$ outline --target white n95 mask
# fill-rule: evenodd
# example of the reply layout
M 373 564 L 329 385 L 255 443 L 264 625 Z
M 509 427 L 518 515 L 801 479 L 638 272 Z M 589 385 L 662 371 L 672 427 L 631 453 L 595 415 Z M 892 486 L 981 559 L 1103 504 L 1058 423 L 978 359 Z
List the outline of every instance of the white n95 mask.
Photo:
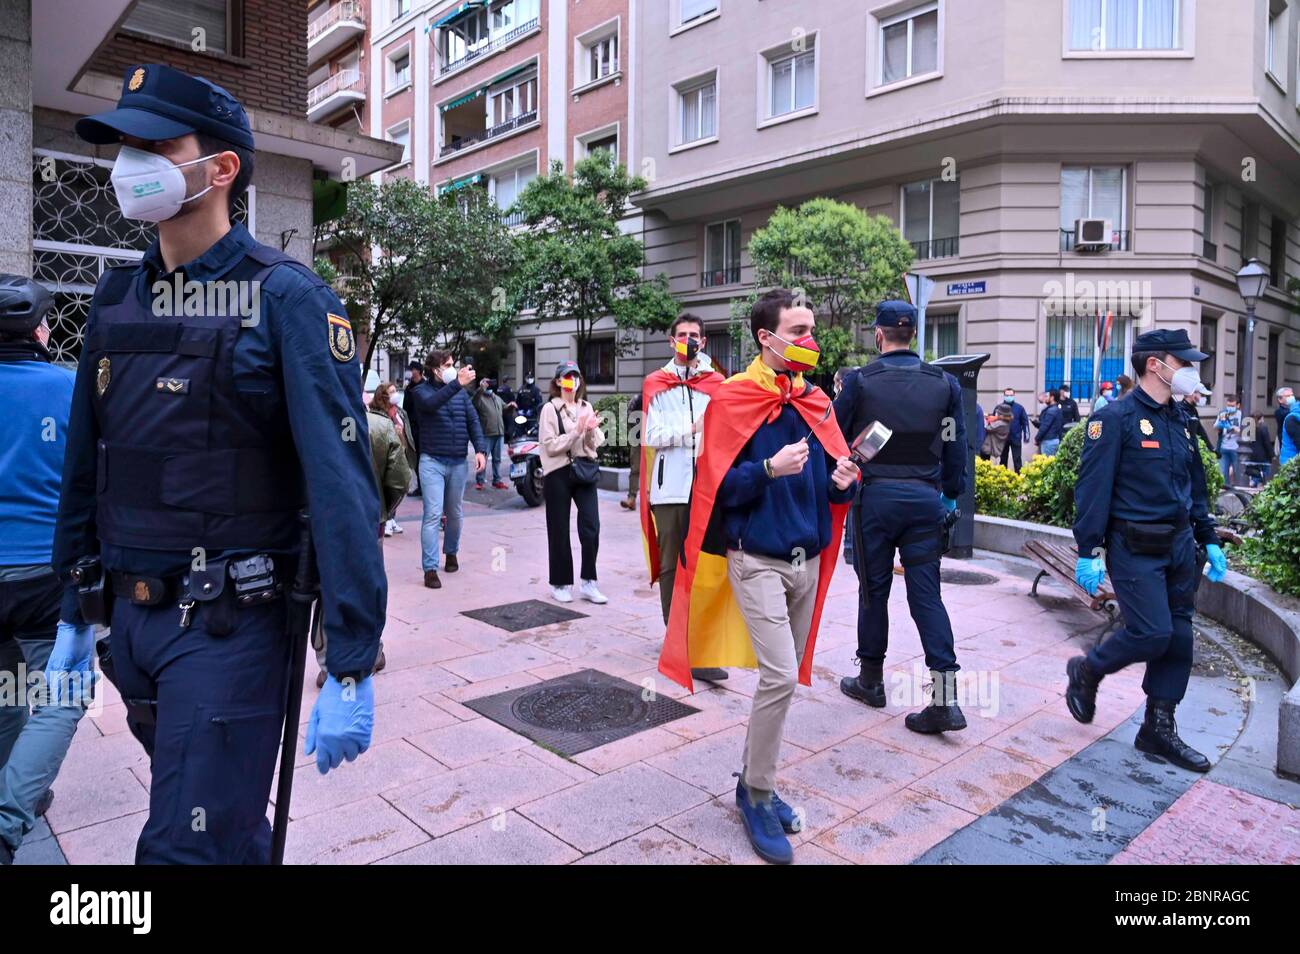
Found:
M 112 170 L 111 179 L 122 214 L 127 218 L 157 223 L 171 218 L 179 212 L 183 204 L 198 198 L 212 189 L 211 185 L 192 196 L 186 196 L 187 185 L 181 168 L 211 159 L 216 153 L 183 163 L 177 164 L 158 154 L 123 145 Z

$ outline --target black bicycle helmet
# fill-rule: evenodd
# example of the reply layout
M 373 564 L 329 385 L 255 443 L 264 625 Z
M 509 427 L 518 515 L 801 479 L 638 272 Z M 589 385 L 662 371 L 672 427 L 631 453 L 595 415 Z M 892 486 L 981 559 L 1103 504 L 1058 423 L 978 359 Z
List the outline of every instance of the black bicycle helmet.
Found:
M 21 335 L 30 334 L 42 321 L 53 305 L 53 297 L 45 287 L 24 276 L 9 274 L 0 274 L 0 333 Z

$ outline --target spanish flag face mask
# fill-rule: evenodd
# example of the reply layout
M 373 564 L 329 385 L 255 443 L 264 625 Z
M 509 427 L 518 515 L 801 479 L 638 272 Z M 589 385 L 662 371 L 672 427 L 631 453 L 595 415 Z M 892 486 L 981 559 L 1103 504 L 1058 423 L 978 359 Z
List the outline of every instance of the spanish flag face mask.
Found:
M 768 345 L 769 349 L 782 358 L 790 371 L 797 373 L 812 371 L 817 365 L 820 353 L 814 337 L 810 334 L 801 337 L 792 342 L 787 342 L 774 333 L 769 332 L 770 336 L 786 346 L 780 351 Z

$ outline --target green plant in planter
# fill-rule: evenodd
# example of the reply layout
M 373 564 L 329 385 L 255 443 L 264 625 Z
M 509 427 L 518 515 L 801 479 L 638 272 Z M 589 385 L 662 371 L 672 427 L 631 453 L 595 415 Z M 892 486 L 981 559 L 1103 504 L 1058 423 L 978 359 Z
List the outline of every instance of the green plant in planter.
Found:
M 1300 597 L 1300 457 L 1283 466 L 1278 473 L 1253 500 L 1246 514 L 1247 522 L 1253 533 L 1245 539 L 1240 550 L 1249 573 L 1281 592 Z
M 1225 486 L 1215 453 L 1201 440 L 1197 438 L 1196 442 L 1199 449 L 1201 461 L 1206 475 L 1207 493 L 1210 512 L 1214 511 L 1215 502 Z
M 976 512 L 992 516 L 1014 518 L 1019 516 L 1020 505 L 1021 477 L 1010 469 L 978 457 L 975 464 Z

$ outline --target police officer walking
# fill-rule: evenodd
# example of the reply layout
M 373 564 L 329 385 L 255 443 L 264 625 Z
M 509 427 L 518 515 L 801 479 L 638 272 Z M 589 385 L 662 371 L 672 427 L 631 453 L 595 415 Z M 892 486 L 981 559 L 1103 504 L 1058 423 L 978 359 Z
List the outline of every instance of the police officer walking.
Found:
M 64 595 L 62 619 L 80 624 L 83 609 L 108 617 L 114 674 L 134 732 L 152 756 L 150 812 L 137 846 L 138 863 L 266 863 L 271 842 L 266 810 L 285 712 L 290 657 L 285 593 L 296 572 L 303 504 L 311 514 L 330 672 L 309 721 L 306 746 L 322 773 L 367 750 L 373 718 L 372 670 L 385 615 L 386 582 L 375 536 L 380 519 L 353 331 L 338 298 L 314 273 L 288 256 L 259 242 L 229 216 L 253 173 L 254 141 L 245 110 L 226 90 L 163 65 L 129 66 L 118 107 L 75 124 L 80 137 L 98 145 L 121 143 L 111 177 L 123 216 L 157 223 L 158 237 L 138 264 L 107 269 L 94 292 L 75 384 L 55 548 L 56 569 L 72 583 Z M 102 571 L 103 594 L 92 584 Z
M 1075 719 L 1086 724 L 1094 718 L 1098 685 L 1105 676 L 1139 661 L 1147 666 L 1142 686 L 1147 696 L 1146 716 L 1134 746 L 1194 772 L 1208 772 L 1210 761 L 1179 738 L 1173 714 L 1187 689 L 1193 657 L 1192 620 L 1198 574 L 1196 544 L 1205 546 L 1211 581 L 1224 579 L 1226 563 L 1208 507 L 1205 475 L 1195 439 L 1179 397 L 1195 392 L 1200 383 L 1192 364 L 1208 357 L 1193 347 L 1185 330 L 1160 329 L 1138 335 L 1131 359 L 1139 384 L 1125 399 L 1107 405 L 1089 419 L 1076 489 L 1077 515 L 1073 530 L 1078 548 L 1076 580 L 1089 594 L 1097 594 L 1108 570 L 1125 626 L 1086 654 L 1068 661 L 1066 704 Z
M 834 407 L 848 443 L 875 421 L 894 432 L 888 442 L 862 470 L 862 482 L 855 508 L 857 519 L 854 558 L 861 593 L 858 611 L 859 675 L 841 680 L 842 693 L 877 709 L 885 705 L 883 666 L 888 640 L 888 599 L 892 583 L 895 550 L 900 553 L 910 612 L 919 632 L 933 681 L 932 699 L 926 708 L 905 718 L 906 727 L 927 734 L 964 729 L 967 723 L 957 703 L 954 634 L 940 594 L 940 560 L 944 550 L 946 513 L 954 512 L 965 482 L 967 449 L 959 384 L 950 374 L 924 362 L 911 348 L 916 332 L 916 308 L 904 301 L 883 301 L 877 308 L 874 341 L 880 357 L 848 375 Z

